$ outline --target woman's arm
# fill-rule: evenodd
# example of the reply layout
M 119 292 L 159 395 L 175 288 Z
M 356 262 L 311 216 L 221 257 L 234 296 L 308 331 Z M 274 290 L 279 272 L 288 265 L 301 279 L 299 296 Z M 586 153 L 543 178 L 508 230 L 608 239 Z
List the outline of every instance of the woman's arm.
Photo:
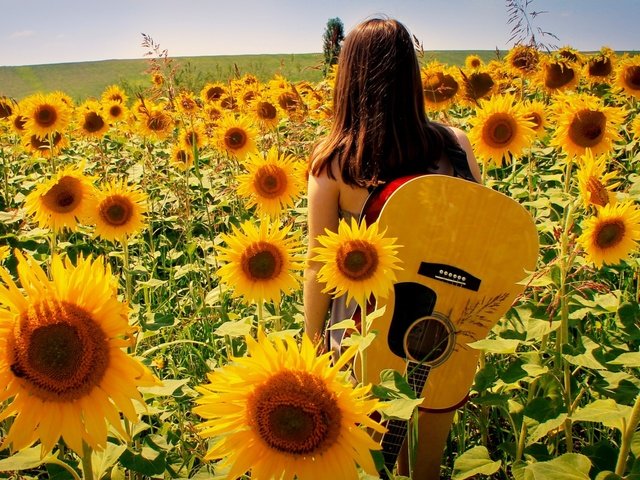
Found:
M 310 261 L 313 256 L 312 249 L 321 245 L 316 241 L 317 236 L 325 234 L 325 228 L 335 232 L 338 228 L 339 190 L 338 182 L 329 178 L 325 171 L 316 177 L 310 174 L 308 182 L 308 239 L 307 262 L 304 277 L 303 296 L 305 323 L 305 331 L 310 338 L 315 341 L 319 340 L 323 334 L 331 297 L 322 291 L 325 285 L 317 281 L 317 274 L 321 266 L 319 262 Z
M 481 174 L 478 163 L 473 151 L 472 146 L 465 132 L 459 128 L 453 127 L 449 127 L 454 134 L 461 148 L 465 151 L 470 170 L 475 180 L 479 183 L 481 183 Z

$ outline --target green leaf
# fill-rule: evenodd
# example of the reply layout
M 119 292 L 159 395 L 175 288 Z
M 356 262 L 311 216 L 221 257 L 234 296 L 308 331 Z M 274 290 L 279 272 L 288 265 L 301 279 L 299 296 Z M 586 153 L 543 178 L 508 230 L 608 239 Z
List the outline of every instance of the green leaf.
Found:
M 498 338 L 494 339 L 484 339 L 466 344 L 472 348 L 482 350 L 487 353 L 504 354 L 511 354 L 515 353 L 518 346 L 521 342 L 515 339 L 507 339 Z
M 596 348 L 601 348 L 601 346 L 586 336 L 582 336 L 580 342 L 584 353 L 579 353 L 573 354 L 565 351 L 569 350 L 571 351 L 578 350 L 569 345 L 563 345 L 563 356 L 567 361 L 573 365 L 579 366 L 590 369 L 599 370 L 606 370 L 606 367 L 603 365 L 594 357 L 593 352 Z
M 406 398 L 415 399 L 416 395 L 409 383 L 404 375 L 397 371 L 392 369 L 384 369 L 380 374 L 380 382 L 379 386 L 388 389 L 389 391 L 396 392 L 396 396 L 405 396 Z
M 591 462 L 588 457 L 580 454 L 572 453 L 567 453 L 546 462 L 537 462 L 526 466 L 525 471 L 524 480 L 589 480 L 589 471 L 591 467 Z
M 627 367 L 640 367 L 640 352 L 628 352 L 620 355 L 613 360 L 608 363 L 618 365 L 623 365 Z
M 601 471 L 596 475 L 595 480 L 623 480 L 623 477 L 621 477 L 613 472 L 609 471 Z
M 138 454 L 127 449 L 123 452 L 120 458 L 120 462 L 125 469 L 131 470 L 150 476 L 163 474 L 165 469 L 166 461 L 166 452 L 158 452 L 149 447 L 143 447 L 140 453 Z
M 113 465 L 117 462 L 119 458 L 126 449 L 126 445 L 120 444 L 121 445 L 115 444 L 109 442 L 103 451 L 96 451 L 92 452 L 92 468 L 95 479 L 100 479 L 109 473 Z M 109 474 L 106 478 L 110 478 Z
M 47 462 L 52 456 L 45 457 L 41 457 L 41 446 L 38 445 L 30 448 L 21 450 L 10 457 L 0 460 L 0 472 L 15 471 L 30 469 L 37 467 Z
M 571 417 L 574 422 L 583 421 L 597 422 L 609 427 L 616 428 L 622 431 L 622 419 L 630 415 L 631 407 L 623 405 L 620 405 L 611 399 L 600 399 L 576 410 Z
M 147 387 L 140 387 L 139 389 L 142 393 L 146 395 L 157 396 L 174 396 L 174 393 L 180 388 L 188 383 L 190 379 L 166 379 L 162 381 L 162 385 Z
M 483 368 L 478 371 L 475 376 L 474 379 L 473 389 L 478 392 L 482 392 L 490 388 L 495 382 L 498 378 L 497 371 L 495 366 L 491 364 L 486 364 Z
M 528 436 L 526 441 L 526 445 L 528 446 L 536 442 L 546 436 L 550 432 L 559 428 L 563 424 L 567 417 L 567 413 L 563 413 L 555 417 L 537 425 L 537 426 Z
M 334 324 L 327 328 L 327 330 L 357 330 L 355 321 L 352 319 L 346 319 L 341 321 Z
M 221 337 L 228 336 L 232 338 L 237 337 L 244 337 L 249 334 L 250 334 L 252 326 L 251 317 L 246 317 L 237 321 L 228 321 L 221 324 L 214 332 L 214 334 Z
M 380 410 L 384 417 L 405 420 L 409 420 L 411 417 L 415 408 L 423 402 L 422 398 L 417 399 L 405 398 L 397 398 L 384 403 L 384 408 Z
M 342 345 L 345 346 L 358 345 L 359 352 L 363 351 L 372 343 L 375 338 L 376 334 L 371 332 L 364 337 L 358 334 L 353 334 L 348 337 L 342 341 Z
M 561 322 L 557 321 L 555 322 L 551 322 L 547 320 L 542 320 L 534 318 L 530 318 L 526 324 L 526 336 L 525 341 L 537 340 L 550 333 L 556 330 L 560 327 Z
M 469 478 L 479 474 L 488 475 L 492 475 L 500 469 L 502 462 L 491 460 L 487 448 L 483 446 L 476 446 L 466 451 L 456 459 L 454 463 L 452 480 L 461 480 Z

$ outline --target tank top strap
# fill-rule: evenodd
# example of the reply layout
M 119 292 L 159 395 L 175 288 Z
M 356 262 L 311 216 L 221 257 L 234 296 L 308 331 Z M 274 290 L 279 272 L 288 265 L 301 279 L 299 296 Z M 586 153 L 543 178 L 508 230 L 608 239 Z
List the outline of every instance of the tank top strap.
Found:
M 470 169 L 466 153 L 460 146 L 457 145 L 446 147 L 445 152 L 452 165 L 454 172 L 454 176 L 462 178 L 471 181 L 476 182 Z

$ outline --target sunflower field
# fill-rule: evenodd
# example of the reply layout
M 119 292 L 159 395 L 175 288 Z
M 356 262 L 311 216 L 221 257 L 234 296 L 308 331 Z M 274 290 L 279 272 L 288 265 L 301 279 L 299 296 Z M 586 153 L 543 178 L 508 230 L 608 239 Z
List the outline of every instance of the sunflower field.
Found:
M 181 88 L 167 62 L 151 61 L 149 89 L 137 96 L 113 84 L 98 98 L 75 101 L 62 91 L 37 93 L 21 99 L 0 97 L 0 263 L 0 478 L 24 479 L 261 478 L 338 479 L 377 478 L 371 431 L 384 429 L 371 413 L 393 410 L 398 418 L 409 419 L 418 400 L 406 394 L 401 374 L 373 380 L 373 387 L 350 382 L 344 366 L 363 351 L 374 331 L 353 334 L 352 345 L 335 365 L 303 334 L 302 281 L 306 255 L 306 190 L 309 151 L 331 126 L 333 73 L 318 83 L 290 81 L 279 75 L 263 82 L 249 72 L 193 91 Z M 487 336 L 471 345 L 480 355 L 469 401 L 457 410 L 442 461 L 443 478 L 550 479 L 640 479 L 640 254 L 640 57 L 607 49 L 587 55 L 566 46 L 551 53 L 517 45 L 505 57 L 486 62 L 471 54 L 463 68 L 432 61 L 421 65 L 425 104 L 431 119 L 466 130 L 480 164 L 484 184 L 521 202 L 535 220 L 540 246 L 537 268 L 527 273 L 525 290 Z M 381 233 L 362 232 L 372 243 L 393 250 Z M 334 244 L 358 234 L 346 227 L 331 238 Z M 348 286 L 337 284 L 335 290 L 350 293 Z

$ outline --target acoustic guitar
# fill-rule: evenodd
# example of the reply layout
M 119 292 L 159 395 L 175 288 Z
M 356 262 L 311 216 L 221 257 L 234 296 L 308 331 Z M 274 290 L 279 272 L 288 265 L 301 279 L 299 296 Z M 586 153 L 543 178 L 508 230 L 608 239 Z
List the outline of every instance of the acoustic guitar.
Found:
M 381 370 L 390 369 L 404 372 L 417 397 L 424 397 L 422 407 L 432 411 L 448 411 L 461 405 L 466 401 L 476 370 L 479 352 L 468 344 L 484 338 L 523 290 L 522 280 L 535 268 L 538 254 L 538 236 L 534 221 L 524 207 L 510 197 L 484 186 L 458 178 L 440 175 L 398 178 L 372 194 L 366 204 L 361 217 L 369 224 L 377 219 L 388 237 L 396 237 L 403 269 L 397 273 L 397 282 L 388 298 L 379 300 L 377 307 L 386 306 L 385 313 L 374 321 L 371 328 L 379 333 L 368 349 L 366 370 L 370 379 L 379 378 Z M 407 421 L 391 419 L 381 441 L 386 469 L 392 471 L 407 433 Z M 357 365 L 353 370 L 357 375 L 361 370 Z

